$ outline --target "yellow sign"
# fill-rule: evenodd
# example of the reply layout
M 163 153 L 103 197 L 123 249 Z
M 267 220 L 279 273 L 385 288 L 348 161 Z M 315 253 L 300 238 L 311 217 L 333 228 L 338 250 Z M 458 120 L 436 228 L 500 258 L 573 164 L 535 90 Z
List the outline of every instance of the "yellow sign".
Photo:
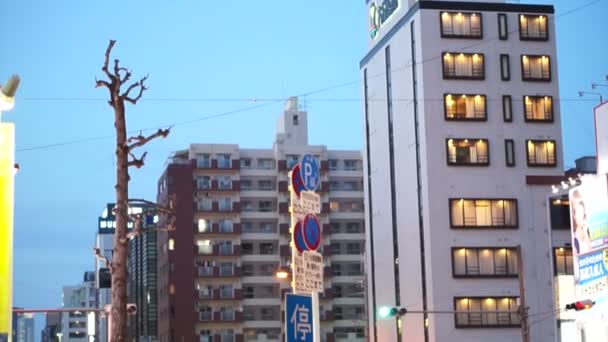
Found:
M 14 124 L 10 123 L 0 123 L 0 338 L 4 335 L 9 338 L 12 331 L 12 276 L 13 262 L 12 258 L 13 254 L 13 211 L 14 189 Z

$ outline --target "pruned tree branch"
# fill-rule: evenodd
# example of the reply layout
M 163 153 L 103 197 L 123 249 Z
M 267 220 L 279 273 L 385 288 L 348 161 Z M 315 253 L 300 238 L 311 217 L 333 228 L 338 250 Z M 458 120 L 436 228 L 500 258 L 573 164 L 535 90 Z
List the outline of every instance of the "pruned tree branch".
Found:
M 115 76 L 110 73 L 108 68 L 111 51 L 116 42 L 115 40 L 110 40 L 107 48 L 105 54 L 105 58 L 104 63 L 102 67 L 102 71 L 107 75 L 110 80 L 114 81 L 114 77 Z
M 97 77 L 95 78 L 96 88 L 102 87 L 102 86 L 107 88 L 110 89 L 110 84 L 106 81 L 102 80 L 98 80 Z
M 147 75 L 141 79 L 137 82 L 130 85 L 127 89 L 121 96 L 121 98 L 133 104 L 136 104 L 138 100 L 142 97 L 144 91 L 148 89 L 145 85 L 144 83 L 147 79 L 149 75 Z M 134 98 L 129 97 L 129 93 L 135 88 L 139 88 L 139 92 L 137 96 Z
M 135 166 L 136 168 L 140 168 L 145 165 L 144 164 L 145 158 L 147 154 L 147 152 L 144 152 L 140 158 L 135 157 L 135 155 L 129 151 L 129 154 L 132 158 L 133 159 L 128 162 L 128 166 Z
M 141 133 L 137 136 L 128 138 L 128 143 L 130 143 L 134 141 L 135 142 L 127 146 L 129 152 L 135 148 L 140 147 L 152 140 L 159 137 L 165 138 L 169 135 L 171 127 L 166 129 L 158 129 L 158 131 L 146 137 L 144 137 Z
M 105 262 L 105 264 L 110 271 L 111 273 L 113 269 L 111 261 L 109 261 L 107 257 L 106 257 L 101 254 L 101 250 L 99 248 L 93 247 L 94 256 L 98 259 L 99 259 Z
M 119 80 L 121 85 L 128 81 L 131 76 L 131 73 L 127 68 L 119 66 L 119 59 L 115 59 L 114 62 L 114 73 L 115 77 Z M 121 75 L 121 71 L 125 73 L 122 77 Z

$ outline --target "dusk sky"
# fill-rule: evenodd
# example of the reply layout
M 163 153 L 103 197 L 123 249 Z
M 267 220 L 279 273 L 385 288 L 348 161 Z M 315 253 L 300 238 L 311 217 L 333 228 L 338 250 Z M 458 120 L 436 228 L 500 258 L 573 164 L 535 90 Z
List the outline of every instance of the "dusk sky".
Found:
M 117 39 L 112 55 L 132 70 L 134 80 L 149 73 L 148 90 L 139 104 L 127 107 L 127 128 L 137 134 L 140 130 L 174 126 L 170 137 L 146 145 L 147 165 L 138 171 L 131 170 L 130 196 L 155 199 L 156 183 L 171 152 L 186 148 L 191 143 L 237 143 L 246 148 L 271 148 L 274 136 L 275 122 L 286 97 L 303 94 L 309 117 L 309 143 L 327 145 L 333 149 L 361 149 L 363 140 L 361 92 L 359 62 L 367 51 L 367 12 L 364 0 L 312 1 L 151 1 L 1 0 L 0 5 L 0 84 L 15 72 L 22 78 L 14 110 L 1 116 L 3 121 L 14 121 L 17 126 L 17 161 L 21 167 L 16 179 L 14 278 L 14 305 L 25 307 L 57 307 L 61 305 L 61 286 L 81 283 L 84 271 L 95 268 L 91 247 L 94 243 L 98 217 L 106 203 L 114 201 L 115 170 L 113 113 L 107 102 L 107 89 L 94 89 L 95 76 L 102 78 L 101 67 L 108 39 Z M 591 82 L 608 84 L 608 47 L 606 43 L 608 0 L 578 1 L 533 1 L 556 6 L 558 60 L 565 167 L 572 167 L 577 157 L 595 154 L 592 109 L 600 101 L 598 96 L 578 97 L 577 90 L 590 90 Z M 608 86 L 600 89 L 608 98 Z M 36 330 L 43 329 L 38 319 Z

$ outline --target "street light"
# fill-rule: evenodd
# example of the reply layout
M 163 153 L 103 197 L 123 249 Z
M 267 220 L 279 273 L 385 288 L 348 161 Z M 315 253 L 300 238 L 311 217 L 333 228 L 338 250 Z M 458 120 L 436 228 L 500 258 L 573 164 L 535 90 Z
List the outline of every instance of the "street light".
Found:
M 61 342 L 63 334 L 62 332 L 57 332 L 56 335 L 58 339 L 58 342 Z
M 290 274 L 290 270 L 286 267 L 281 267 L 276 271 L 275 276 L 280 280 L 285 280 L 289 278 Z
M 14 108 L 14 98 L 18 87 L 20 82 L 20 77 L 17 75 L 12 75 L 4 86 L 0 86 L 0 113 L 3 111 L 9 111 Z

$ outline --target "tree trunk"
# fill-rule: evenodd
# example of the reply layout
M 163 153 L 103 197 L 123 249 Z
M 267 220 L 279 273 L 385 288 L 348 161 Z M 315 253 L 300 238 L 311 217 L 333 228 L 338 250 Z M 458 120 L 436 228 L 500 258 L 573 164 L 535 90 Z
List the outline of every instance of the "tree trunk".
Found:
M 115 114 L 115 125 L 117 136 L 116 146 L 117 168 L 116 201 L 116 225 L 114 237 L 114 251 L 112 259 L 112 331 L 110 332 L 111 342 L 127 342 L 127 314 L 126 310 L 127 302 L 127 285 L 128 277 L 127 273 L 128 245 L 126 237 L 128 222 L 128 184 L 129 180 L 128 169 L 128 156 L 126 130 L 125 110 L 123 102 L 116 96 L 113 102 Z

